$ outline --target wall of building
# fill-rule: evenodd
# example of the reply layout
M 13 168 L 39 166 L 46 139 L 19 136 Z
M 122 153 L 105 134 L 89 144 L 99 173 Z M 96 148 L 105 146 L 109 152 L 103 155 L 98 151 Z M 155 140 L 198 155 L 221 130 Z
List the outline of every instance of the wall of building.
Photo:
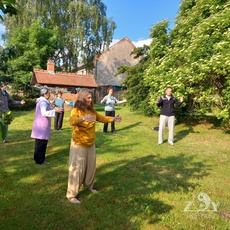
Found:
M 115 76 L 116 72 L 117 73 L 119 65 L 120 66 L 132 66 L 136 65 L 139 61 L 139 59 L 134 59 L 134 55 L 130 55 L 133 50 L 135 47 L 128 38 L 125 38 L 111 47 L 110 46 L 109 50 L 103 52 L 102 54 L 96 62 L 96 66 L 94 76 L 98 86 L 106 86 L 110 85 L 115 86 L 120 86 L 125 77 L 125 74 L 122 74 Z

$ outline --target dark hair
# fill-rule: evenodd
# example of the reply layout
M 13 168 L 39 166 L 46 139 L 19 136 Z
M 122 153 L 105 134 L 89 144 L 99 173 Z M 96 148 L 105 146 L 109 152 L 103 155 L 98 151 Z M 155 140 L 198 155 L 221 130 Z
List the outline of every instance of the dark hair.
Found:
M 77 97 L 76 101 L 74 105 L 74 108 L 77 108 L 81 110 L 87 110 L 87 109 L 93 112 L 95 111 L 94 109 L 94 105 L 92 100 L 91 102 L 91 106 L 87 105 L 86 100 L 86 98 L 90 93 L 93 97 L 93 95 L 92 91 L 86 88 L 81 89 L 77 94 Z
M 62 95 L 62 93 L 63 92 L 59 91 L 58 90 L 57 95 L 60 94 Z
M 172 91 L 172 87 L 171 86 L 167 86 L 166 89 L 167 91 L 167 89 L 171 89 Z

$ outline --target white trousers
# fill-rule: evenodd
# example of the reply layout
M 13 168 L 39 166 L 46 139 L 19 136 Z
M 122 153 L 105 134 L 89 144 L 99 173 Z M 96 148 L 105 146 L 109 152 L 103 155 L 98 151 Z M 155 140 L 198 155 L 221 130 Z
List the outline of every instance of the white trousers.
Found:
M 176 116 L 170 116 L 160 115 L 159 127 L 158 136 L 158 144 L 161 144 L 163 142 L 164 132 L 166 125 L 168 125 L 169 134 L 168 135 L 168 142 L 173 142 L 174 133 L 175 117 Z

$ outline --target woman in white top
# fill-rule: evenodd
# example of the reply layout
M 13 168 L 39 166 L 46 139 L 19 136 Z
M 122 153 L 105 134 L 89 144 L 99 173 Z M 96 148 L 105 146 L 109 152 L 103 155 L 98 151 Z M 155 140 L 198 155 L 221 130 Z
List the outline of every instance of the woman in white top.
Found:
M 101 104 L 105 104 L 105 116 L 108 116 L 115 117 L 115 105 L 120 104 L 127 102 L 126 98 L 121 101 L 117 100 L 113 95 L 112 97 L 113 91 L 114 93 L 113 87 L 109 87 L 107 91 L 108 92 L 108 96 L 107 94 L 101 101 Z M 116 132 L 115 127 L 115 123 L 113 122 L 111 122 L 111 132 L 114 133 Z M 108 123 L 104 123 L 103 132 L 103 133 L 107 133 L 108 129 Z

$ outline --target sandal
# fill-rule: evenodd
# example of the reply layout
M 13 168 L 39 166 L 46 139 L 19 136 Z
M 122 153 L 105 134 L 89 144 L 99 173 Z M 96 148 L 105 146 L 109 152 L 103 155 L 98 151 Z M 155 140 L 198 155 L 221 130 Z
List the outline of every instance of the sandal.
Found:
M 80 204 L 81 203 L 77 198 L 73 197 L 72 198 L 68 198 L 68 199 L 70 202 L 71 203 L 76 204 Z

